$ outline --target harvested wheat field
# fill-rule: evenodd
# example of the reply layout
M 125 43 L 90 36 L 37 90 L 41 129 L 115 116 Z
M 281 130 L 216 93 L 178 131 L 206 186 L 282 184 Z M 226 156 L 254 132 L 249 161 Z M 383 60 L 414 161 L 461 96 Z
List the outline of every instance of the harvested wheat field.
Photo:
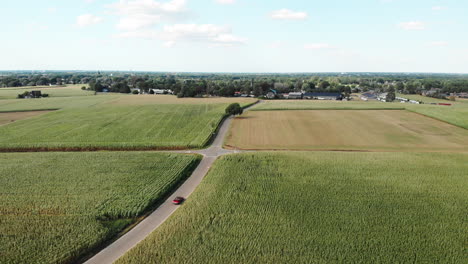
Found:
M 310 111 L 252 111 L 234 120 L 230 133 L 225 142 L 226 146 L 231 148 L 269 150 L 319 150 L 398 151 L 468 151 L 468 131 L 462 128 L 418 114 L 401 110 L 312 110 Z
M 7 124 L 21 120 L 37 116 L 50 112 L 52 111 L 26 111 L 24 112 L 0 112 L 0 125 L 4 125 Z

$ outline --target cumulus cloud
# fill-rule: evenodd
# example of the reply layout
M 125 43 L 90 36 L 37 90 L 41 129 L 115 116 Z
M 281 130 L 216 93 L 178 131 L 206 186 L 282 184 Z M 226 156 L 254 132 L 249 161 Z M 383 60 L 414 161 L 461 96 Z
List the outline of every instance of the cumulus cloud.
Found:
M 237 1 L 235 0 L 216 0 L 214 1 L 220 4 L 233 4 Z
M 103 20 L 102 18 L 91 14 L 84 14 L 79 16 L 78 16 L 76 20 L 76 25 L 79 27 L 85 27 L 97 24 L 102 22 Z
M 210 24 L 186 24 L 180 22 L 186 19 L 189 13 L 185 0 L 172 0 L 165 2 L 150 0 L 123 0 L 109 6 L 110 11 L 119 16 L 119 21 L 116 27 L 122 32 L 114 36 L 121 38 L 133 38 L 156 39 L 164 41 L 164 47 L 173 47 L 179 42 L 201 42 L 213 44 L 217 46 L 229 46 L 240 45 L 246 43 L 247 39 L 233 35 L 230 27 Z M 229 3 L 235 1 L 228 1 L 224 0 L 223 3 Z
M 132 38 L 155 39 L 164 40 L 164 47 L 174 47 L 179 42 L 198 42 L 214 44 L 216 46 L 233 46 L 246 44 L 247 39 L 233 35 L 231 28 L 224 26 L 219 26 L 211 24 L 177 24 L 173 25 L 168 25 L 164 26 L 162 31 L 158 31 L 150 29 L 123 32 L 114 36 L 121 38 Z
M 168 2 L 162 2 L 150 0 L 122 0 L 108 6 L 111 11 L 112 12 L 120 17 L 117 27 L 119 30 L 130 31 L 139 30 L 153 26 L 164 21 L 170 22 L 183 20 L 187 15 L 187 11 L 186 0 L 172 0 Z
M 304 20 L 308 18 L 308 14 L 306 12 L 292 11 L 294 10 L 284 9 L 280 9 L 282 10 L 277 10 L 270 13 L 270 17 L 273 19 L 280 20 Z
M 232 31 L 229 27 L 223 26 L 219 26 L 211 24 L 175 24 L 177 25 L 165 26 L 161 34 L 161 38 L 165 40 L 167 44 L 168 43 L 172 43 L 172 47 L 178 41 L 205 42 L 216 44 L 223 46 L 231 46 L 245 44 L 247 41 L 247 39 L 233 35 Z
M 405 30 L 422 30 L 426 29 L 426 26 L 424 22 L 418 21 L 411 21 L 407 22 L 403 22 L 397 25 L 401 28 Z

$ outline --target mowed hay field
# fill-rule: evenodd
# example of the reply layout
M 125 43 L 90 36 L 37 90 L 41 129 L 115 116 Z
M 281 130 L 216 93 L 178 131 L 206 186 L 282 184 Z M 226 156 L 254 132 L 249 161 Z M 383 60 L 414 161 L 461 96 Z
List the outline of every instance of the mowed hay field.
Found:
M 199 160 L 199 156 L 140 152 L 107 152 L 105 153 L 40 153 L 0 154 L 0 263 L 62 263 L 74 260 L 94 247 L 114 236 L 149 208 L 158 203 L 180 182 L 186 178 Z
M 17 98 L 17 95 L 23 93 L 27 91 L 31 92 L 32 91 L 40 91 L 44 94 L 48 94 L 51 97 L 62 97 L 85 96 L 89 96 L 94 95 L 94 91 L 81 90 L 82 86 L 86 87 L 89 85 L 82 84 L 77 85 L 57 86 L 50 87 L 48 86 L 39 87 L 37 86 L 24 87 L 6 88 L 0 88 L 0 99 L 13 99 Z
M 397 102 L 393 103 L 384 103 L 376 101 L 328 101 L 306 100 L 270 100 L 256 106 L 251 110 L 257 110 L 261 111 L 268 110 L 342 110 L 376 110 L 397 109 L 404 110 L 404 109 L 434 118 L 468 129 L 468 104 L 461 100 L 457 102 L 443 101 L 445 103 L 452 103 L 452 106 L 443 106 L 426 104 L 420 105 L 405 103 L 405 104 Z M 442 101 L 440 100 L 419 96 L 413 96 L 418 100 L 424 100 L 427 102 Z
M 426 153 L 400 153 L 286 152 L 266 153 L 227 155 L 216 162 L 209 174 L 190 198 L 170 219 L 117 262 L 118 264 L 137 263 L 466 263 L 466 236 L 468 229 L 466 223 L 468 196 L 468 154 Z
M 251 111 L 235 119 L 230 132 L 225 142 L 226 146 L 231 148 L 267 150 L 272 149 L 295 150 L 364 150 L 417 151 L 468 151 L 468 130 L 408 111 L 398 110 L 313 110 L 309 111 Z
M 82 105 L 75 102 L 56 111 L 37 117 L 16 122 L 0 127 L 0 149 L 19 151 L 33 149 L 58 150 L 72 150 L 117 149 L 122 150 L 145 149 L 175 149 L 198 148 L 205 146 L 225 115 L 225 109 L 229 103 L 238 102 L 245 106 L 256 101 L 252 99 L 230 99 L 224 98 L 179 100 L 174 96 L 161 96 L 103 95 L 88 98 L 77 97 L 78 102 L 82 101 Z M 47 99 L 13 100 L 23 104 L 29 102 L 35 106 L 29 108 L 47 108 L 46 105 L 36 105 L 41 102 L 47 102 Z M 55 100 L 48 108 L 57 107 Z M 23 110 L 12 104 L 18 110 Z

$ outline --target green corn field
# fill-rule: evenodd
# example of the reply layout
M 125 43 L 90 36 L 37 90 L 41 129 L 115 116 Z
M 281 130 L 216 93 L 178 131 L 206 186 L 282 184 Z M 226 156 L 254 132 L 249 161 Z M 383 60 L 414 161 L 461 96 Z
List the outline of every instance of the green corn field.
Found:
M 75 260 L 114 236 L 129 224 L 159 202 L 175 188 L 191 171 L 198 164 L 199 156 L 143 152 L 104 152 L 100 153 L 46 153 L 0 154 L 0 230 L 0 263 L 62 263 Z
M 93 96 L 66 98 L 62 100 L 58 98 L 11 100 L 1 100 L 4 104 L 0 105 L 0 112 L 48 109 L 61 109 L 31 118 L 14 122 L 7 125 L 0 126 L 0 149 L 6 151 L 24 151 L 33 149 L 50 150 L 147 150 L 200 148 L 204 147 L 211 138 L 224 116 L 227 105 L 235 99 L 216 99 L 217 101 L 202 99 L 190 101 L 178 100 L 174 97 L 150 97 L 106 95 Z M 256 101 L 251 99 L 244 99 L 243 106 Z
M 224 157 L 217 161 L 208 175 L 188 201 L 163 225 L 119 260 L 117 264 L 138 263 L 466 263 L 466 236 L 468 229 L 466 222 L 468 198 L 468 154 L 409 153 L 279 152 L 275 153 L 238 154 Z

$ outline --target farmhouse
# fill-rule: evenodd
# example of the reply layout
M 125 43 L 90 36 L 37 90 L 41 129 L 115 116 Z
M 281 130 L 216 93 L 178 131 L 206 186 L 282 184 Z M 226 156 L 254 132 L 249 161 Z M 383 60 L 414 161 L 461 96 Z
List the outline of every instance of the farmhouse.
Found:
M 303 98 L 306 99 L 326 100 L 341 100 L 343 99 L 341 93 L 305 93 L 304 95 L 303 93 Z
M 163 94 L 173 94 L 173 91 L 172 90 L 162 89 L 151 89 L 154 93 L 154 94 L 158 95 Z
M 439 93 L 443 90 L 440 88 L 433 88 L 429 90 L 422 91 L 422 95 L 425 96 L 431 96 Z
M 361 96 L 361 100 L 366 101 L 370 100 L 368 99 L 373 99 L 373 100 L 377 99 L 377 97 L 373 91 L 368 92 L 364 93 Z
M 463 93 L 452 93 L 449 95 L 461 98 L 468 98 L 468 93 L 464 92 L 466 93 L 461 92 Z
M 387 102 L 387 97 L 388 93 L 382 93 L 377 96 L 377 100 L 381 101 L 382 102 Z
M 300 92 L 293 92 L 289 93 L 287 98 L 290 99 L 301 99 L 303 98 L 303 94 Z

